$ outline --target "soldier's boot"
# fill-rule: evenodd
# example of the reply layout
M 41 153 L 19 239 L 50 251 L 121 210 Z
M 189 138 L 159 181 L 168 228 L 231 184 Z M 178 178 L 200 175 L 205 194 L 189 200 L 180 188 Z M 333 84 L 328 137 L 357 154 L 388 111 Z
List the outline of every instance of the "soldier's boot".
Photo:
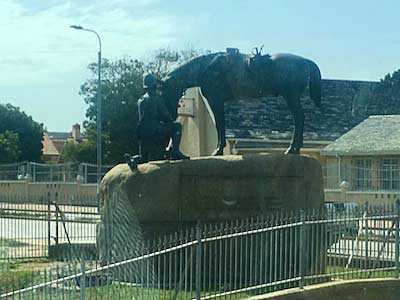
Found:
M 175 150 L 173 149 L 171 150 L 170 159 L 173 160 L 189 160 L 190 158 L 190 157 L 185 155 L 181 152 L 180 151 L 179 149 Z
M 174 125 L 174 129 L 172 137 L 172 146 L 169 152 L 170 159 L 173 160 L 186 160 L 190 159 L 190 157 L 183 154 L 179 149 L 181 138 L 182 127 L 180 123 L 175 122 Z
M 127 163 L 131 170 L 135 170 L 139 164 L 141 164 L 145 162 L 142 156 L 140 155 L 131 156 L 131 155 L 127 153 L 123 155 L 125 156 L 124 157 L 126 162 Z

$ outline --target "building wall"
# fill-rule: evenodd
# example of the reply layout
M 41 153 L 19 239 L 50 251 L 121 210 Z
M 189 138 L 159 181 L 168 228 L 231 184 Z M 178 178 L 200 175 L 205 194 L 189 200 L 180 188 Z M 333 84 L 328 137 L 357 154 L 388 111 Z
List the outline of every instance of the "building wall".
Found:
M 54 201 L 57 193 L 59 197 L 60 204 L 74 204 L 73 201 L 74 197 L 93 199 L 96 195 L 96 184 L 82 184 L 78 182 L 74 183 L 67 183 L 63 182 L 57 183 L 35 183 L 28 181 L 23 180 L 19 181 L 0 181 L 0 203 L 2 198 L 11 197 L 15 198 L 18 202 L 18 198 L 33 199 L 43 197 L 50 194 L 52 202 Z
M 391 205 L 395 203 L 400 197 L 400 191 L 387 192 L 383 191 L 372 192 L 352 191 L 343 192 L 341 189 L 333 190 L 325 190 L 325 201 L 330 202 L 355 202 L 361 205 L 368 203 L 368 205 Z
M 326 169 L 324 170 L 325 180 L 325 197 L 326 201 L 348 201 L 360 203 L 379 204 L 393 204 L 396 200 L 400 198 L 400 188 L 396 186 L 398 181 L 400 184 L 400 169 L 398 173 L 395 168 L 390 174 L 390 178 L 386 177 L 388 173 L 382 166 L 383 159 L 396 159 L 400 161 L 400 155 L 393 155 L 389 156 L 376 154 L 368 156 L 326 156 Z M 355 162 L 357 161 L 369 160 L 368 168 L 362 168 Z M 385 181 L 388 183 L 395 183 L 396 185 L 385 187 Z M 367 173 L 363 173 L 364 169 L 368 169 Z

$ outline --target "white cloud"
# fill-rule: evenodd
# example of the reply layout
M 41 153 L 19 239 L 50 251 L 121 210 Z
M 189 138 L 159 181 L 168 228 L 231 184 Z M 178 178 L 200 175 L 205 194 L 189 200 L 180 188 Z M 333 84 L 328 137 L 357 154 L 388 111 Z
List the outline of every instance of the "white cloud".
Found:
M 177 46 L 177 40 L 182 39 L 181 35 L 187 33 L 187 27 L 180 25 L 175 17 L 160 12 L 157 8 L 157 0 L 76 0 L 72 1 L 58 0 L 0 0 L 0 102 L 10 102 L 24 110 L 51 130 L 68 130 L 73 123 L 82 121 L 85 117 L 86 104 L 78 94 L 80 86 L 89 75 L 86 66 L 97 59 L 98 46 L 96 37 L 88 32 L 77 31 L 68 27 L 74 23 L 96 30 L 101 36 L 103 44 L 103 57 L 114 59 L 127 56 L 136 57 L 145 57 L 151 50 L 169 46 Z
M 9 0 L 1 0 L 0 5 L 0 35 L 2 39 L 0 50 L 0 86 L 9 85 L 13 86 L 35 84 L 46 81 L 60 80 L 64 74 L 78 72 L 82 73 L 88 63 L 96 60 L 97 46 L 97 40 L 95 36 L 87 32 L 81 32 L 68 28 L 72 24 L 77 24 L 97 30 L 102 37 L 103 47 L 103 56 L 113 58 L 129 55 L 134 56 L 143 55 L 148 51 L 166 45 L 174 45 L 181 29 L 183 33 L 187 29 L 179 25 L 172 16 L 165 15 L 158 11 L 155 5 L 158 0 L 137 0 L 133 1 L 125 0 L 107 1 L 103 0 L 91 1 L 72 1 L 50 0 L 44 1 L 38 6 L 34 6 L 30 0 L 17 1 Z

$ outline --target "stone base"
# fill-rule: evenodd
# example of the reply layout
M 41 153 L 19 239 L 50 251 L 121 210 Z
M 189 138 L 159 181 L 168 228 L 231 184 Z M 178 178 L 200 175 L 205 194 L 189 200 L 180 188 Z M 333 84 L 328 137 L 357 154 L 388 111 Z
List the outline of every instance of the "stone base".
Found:
M 107 221 L 105 215 L 109 209 L 113 209 L 114 215 L 113 220 L 122 221 L 131 228 L 139 223 L 144 230 L 145 235 L 156 236 L 166 233 L 174 232 L 182 227 L 198 222 L 211 223 L 243 219 L 278 211 L 298 210 L 308 208 L 321 209 L 324 204 L 324 197 L 321 164 L 316 160 L 307 156 L 289 155 L 255 155 L 235 156 L 228 156 L 199 158 L 186 161 L 159 161 L 140 165 L 137 170 L 131 171 L 127 164 L 120 164 L 108 172 L 103 179 L 101 187 L 103 223 Z M 124 218 L 118 217 L 118 207 Z
M 205 157 L 186 161 L 170 161 L 154 162 L 140 165 L 138 169 L 132 172 L 126 164 L 120 164 L 107 173 L 102 182 L 101 189 L 103 208 L 112 196 L 117 194 L 123 198 L 125 211 L 132 211 L 140 224 L 146 226 L 153 226 L 155 231 L 163 231 L 168 232 L 175 231 L 179 224 L 197 222 L 221 222 L 252 217 L 278 211 L 296 210 L 310 208 L 321 209 L 324 204 L 324 197 L 321 165 L 318 161 L 310 157 L 294 155 L 248 155 L 240 156 Z
M 140 255 L 142 250 L 142 240 L 149 240 L 163 235 L 192 227 L 199 221 L 203 223 L 218 223 L 244 219 L 270 214 L 271 212 L 296 210 L 310 208 L 319 209 L 324 206 L 324 199 L 321 164 L 311 157 L 292 155 L 247 155 L 197 158 L 189 161 L 161 162 L 153 162 L 141 165 L 133 171 L 125 164 L 118 165 L 106 174 L 101 184 L 101 223 L 98 228 L 97 245 L 100 261 L 118 261 Z M 282 241 L 290 236 L 272 237 L 272 245 L 282 245 Z M 204 258 L 214 261 L 215 257 Z

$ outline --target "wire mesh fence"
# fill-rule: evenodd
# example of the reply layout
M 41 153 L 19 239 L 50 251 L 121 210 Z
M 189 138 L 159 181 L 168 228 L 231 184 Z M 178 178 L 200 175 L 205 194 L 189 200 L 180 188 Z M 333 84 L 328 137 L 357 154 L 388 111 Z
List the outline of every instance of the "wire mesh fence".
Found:
M 6 181 L 23 180 L 28 180 L 34 182 L 70 182 L 93 183 L 97 183 L 97 166 L 93 164 L 83 163 L 48 164 L 44 164 L 33 162 L 20 162 L 22 163 L 6 164 L 0 164 L 0 180 Z M 111 165 L 102 166 L 102 175 L 108 172 L 113 166 Z
M 74 244 L 78 243 L 95 244 L 96 240 L 96 225 L 100 219 L 98 211 L 98 203 L 96 197 L 82 197 L 74 195 L 63 195 L 49 193 L 42 196 L 18 197 L 12 197 L 4 196 L 0 197 L 0 260 L 14 259 L 42 258 L 52 256 L 51 252 L 65 244 Z
M 19 180 L 23 179 L 26 175 L 28 170 L 28 162 L 19 162 L 21 163 L 4 164 L 0 164 L 0 180 Z
M 277 213 L 251 219 L 219 224 L 199 224 L 194 228 L 186 229 L 155 240 L 147 241 L 136 237 L 135 248 L 118 246 L 124 242 L 112 235 L 107 242 L 108 248 L 114 250 L 101 258 L 76 257 L 54 264 L 49 268 L 37 271 L 31 271 L 18 276 L 3 271 L 0 275 L 0 299 L 193 299 L 241 299 L 247 296 L 334 280 L 379 277 L 399 277 L 399 203 L 394 206 L 356 207 L 340 211 L 329 207 L 323 210 Z M 115 220 L 113 231 L 118 231 L 119 221 Z M 118 255 L 118 249 L 127 253 Z M 127 258 L 119 259 L 123 254 Z
M 341 189 L 341 184 L 345 182 L 349 191 L 400 191 L 400 159 L 388 157 L 379 158 L 377 157 L 373 158 L 351 158 L 340 160 L 338 159 L 334 161 L 330 160 L 327 165 L 323 167 L 324 185 L 324 189 Z
M 323 172 L 324 189 L 341 189 L 341 183 L 344 181 L 348 183 L 348 190 L 353 191 L 400 191 L 400 160 L 391 158 L 385 158 L 381 159 L 352 159 L 346 163 L 330 162 L 322 168 Z M 32 162 L 23 162 L 12 164 L 0 164 L 0 181 L 28 180 L 34 182 L 78 182 L 87 184 L 97 182 L 97 166 L 93 164 L 83 163 L 49 164 L 43 164 Z M 110 165 L 102 166 L 102 176 L 114 166 Z
M 339 164 L 330 162 L 327 166 L 323 166 L 324 189 L 341 189 L 341 183 L 345 180 L 348 184 L 348 190 L 353 191 L 400 191 L 400 160 L 387 158 L 379 160 L 363 159 L 354 159 L 350 161 L 352 162 Z M 93 164 L 83 163 L 51 164 L 43 164 L 31 162 L 23 162 L 12 164 L 0 164 L 0 180 L 6 181 L 27 180 L 34 182 L 78 182 L 87 184 L 97 182 L 97 166 Z M 102 167 L 102 175 L 108 172 L 113 166 L 107 165 Z

